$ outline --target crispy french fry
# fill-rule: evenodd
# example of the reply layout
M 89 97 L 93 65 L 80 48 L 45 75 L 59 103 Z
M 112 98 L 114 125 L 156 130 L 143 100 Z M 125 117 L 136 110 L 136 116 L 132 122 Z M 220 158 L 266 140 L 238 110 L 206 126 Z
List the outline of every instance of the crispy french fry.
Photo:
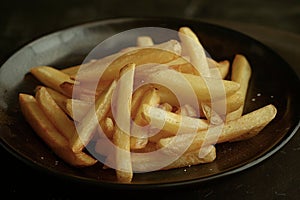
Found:
M 206 141 L 206 144 L 210 144 L 221 143 L 231 141 L 241 136 L 246 134 L 250 134 L 254 136 L 260 132 L 265 126 L 273 120 L 276 115 L 277 111 L 276 107 L 271 104 L 265 106 L 246 114 L 235 120 L 230 121 L 226 122 L 222 128 L 221 133 L 219 133 L 220 125 L 212 127 L 210 131 L 210 135 L 207 135 L 208 130 L 200 131 L 196 134 L 194 139 L 188 150 L 190 151 L 201 148 L 202 144 Z M 158 143 L 160 147 L 168 146 L 175 149 L 180 147 L 180 143 L 185 144 L 186 140 L 192 137 L 184 137 L 184 135 L 179 135 L 181 136 L 176 136 L 178 141 L 182 141 L 174 146 L 169 145 L 173 138 L 173 137 L 166 138 L 162 138 Z
M 182 42 L 182 45 L 185 51 L 187 52 L 191 59 L 191 63 L 195 66 L 197 70 L 201 75 L 202 76 L 209 77 L 210 75 L 209 67 L 206 56 L 205 51 L 196 34 L 188 27 L 180 27 L 179 30 L 179 37 Z
M 61 69 L 62 72 L 69 75 L 71 77 L 77 76 L 76 75 L 79 69 L 80 65 L 74 65 L 76 66 L 67 67 L 63 69 Z
M 182 155 L 175 161 L 169 165 L 163 168 L 162 169 L 162 170 L 166 170 L 171 169 L 185 167 L 189 166 L 196 165 L 200 164 L 213 162 L 216 158 L 216 150 L 215 146 L 211 145 L 207 147 L 206 146 L 208 152 L 204 157 L 200 157 L 199 155 L 199 151 L 198 149 L 185 153 Z
M 37 101 L 46 115 L 52 123 L 62 134 L 69 142 L 72 138 L 74 134 L 78 134 L 76 132 L 76 128 L 72 120 L 70 120 L 66 114 L 56 103 L 45 87 L 41 87 L 35 92 L 35 97 Z
M 223 60 L 218 62 L 214 60 L 211 58 L 207 58 L 207 60 L 209 67 L 210 74 L 212 77 L 225 79 L 229 72 L 230 68 L 230 62 L 227 60 Z
M 72 96 L 69 90 L 66 90 L 60 86 L 64 83 L 74 84 L 78 84 L 73 80 L 72 80 L 68 74 L 66 74 L 59 70 L 53 67 L 47 66 L 38 66 L 30 69 L 31 74 L 32 74 L 42 83 L 46 86 L 47 86 L 70 97 Z
M 113 119 L 109 117 L 106 117 L 106 118 L 100 121 L 100 126 L 98 126 L 98 131 L 100 132 L 104 132 L 105 136 L 110 139 L 114 136 L 113 135 L 115 129 L 115 125 Z M 101 126 L 101 130 L 100 128 Z
M 85 101 L 79 99 L 75 99 L 71 98 L 72 99 L 67 99 L 64 101 L 66 112 L 73 120 L 78 122 L 81 121 L 90 109 L 93 104 L 91 102 Z M 76 108 L 76 117 L 73 112 L 73 111 L 73 107 Z
M 99 80 L 100 76 L 102 81 L 110 81 L 114 79 L 119 73 L 120 69 L 129 63 L 134 63 L 138 66 L 143 64 L 152 63 L 156 63 L 160 64 L 167 63 L 175 59 L 180 55 L 181 51 L 181 47 L 179 42 L 175 40 L 171 40 L 166 42 L 148 47 L 137 48 L 132 51 L 125 51 L 127 52 L 117 54 L 103 61 L 101 59 L 93 63 L 88 67 L 76 76 L 76 80 L 83 81 L 94 80 L 92 81 Z
M 143 105 L 145 104 L 153 106 L 158 106 L 159 102 L 160 102 L 160 98 L 156 89 L 154 88 L 150 88 L 144 93 L 143 98 L 142 98 L 136 113 L 134 117 L 134 123 L 131 128 L 131 136 L 130 141 L 131 149 L 139 149 L 143 148 L 147 145 L 148 139 L 148 137 L 147 130 L 142 130 L 138 127 L 143 127 L 147 125 L 148 125 L 148 121 L 145 120 L 142 115 L 143 111 Z
M 62 110 L 66 113 L 67 113 L 65 102 L 69 97 L 49 87 L 43 86 L 39 86 L 36 88 L 36 92 L 39 87 L 45 87 L 53 99 Z
M 50 122 L 48 118 L 40 107 L 34 96 L 26 94 L 20 93 L 19 96 L 19 101 L 22 112 L 26 120 L 31 126 L 37 134 L 55 153 L 59 157 L 67 163 L 73 166 L 82 167 L 91 166 L 98 162 L 94 158 L 87 154 L 83 152 L 75 153 L 72 151 L 66 138 L 60 134 L 55 126 Z
M 227 60 L 221 60 L 223 61 L 219 61 L 217 65 L 217 67 L 221 75 L 221 78 L 225 79 L 228 75 L 230 70 L 230 62 Z
M 93 136 L 94 133 L 99 123 L 106 115 L 109 112 L 110 108 L 111 100 L 113 92 L 117 85 L 116 81 L 113 81 L 107 90 L 101 94 L 98 98 L 95 103 L 95 108 L 93 105 L 87 112 L 87 113 L 77 126 L 77 130 L 80 139 L 76 140 L 74 141 L 76 141 L 73 146 L 73 151 L 77 152 L 82 150 L 88 143 Z M 77 116 L 77 113 L 74 115 Z
M 130 63 L 123 68 L 120 72 L 119 84 L 116 90 L 115 109 L 115 118 L 116 124 L 115 131 L 113 135 L 113 141 L 116 146 L 116 152 L 115 159 L 116 169 L 115 169 L 118 180 L 122 182 L 131 182 L 133 175 L 131 159 L 130 150 L 130 132 L 131 110 L 131 103 L 133 90 L 134 74 L 136 64 Z
M 210 124 L 219 125 L 217 124 L 221 124 L 226 120 L 223 120 L 221 116 L 214 110 L 209 106 L 206 104 L 202 104 L 202 109 L 204 114 L 206 118 Z
M 134 118 L 136 116 L 138 108 L 139 108 L 141 100 L 142 100 L 143 96 L 148 89 L 152 87 L 150 84 L 145 84 L 147 85 L 144 85 L 138 88 L 134 91 L 132 95 L 131 110 L 131 117 Z
M 67 74 L 72 78 L 70 79 L 74 79 L 75 76 L 76 78 L 76 74 L 77 74 L 80 67 L 85 67 L 89 65 L 91 63 L 96 61 L 96 59 L 93 59 L 85 63 L 83 63 L 79 65 L 71 66 L 61 69 L 61 71 Z
M 220 79 L 211 78 L 207 78 L 203 79 L 202 77 L 196 75 L 181 73 L 167 69 L 159 70 L 152 73 L 148 73 L 146 80 L 150 82 L 150 80 L 155 83 L 160 83 L 164 86 L 168 86 L 168 88 L 172 88 L 180 91 L 180 95 L 184 96 L 187 99 L 196 93 L 199 103 L 203 101 L 211 101 L 212 97 L 218 99 L 224 98 L 224 91 L 226 96 L 227 97 L 237 92 L 240 87 L 239 83 L 233 81 Z M 222 84 L 225 88 L 215 87 L 209 87 L 209 85 L 220 85 Z M 162 88 L 161 86 L 155 84 L 155 87 Z M 192 89 L 192 94 L 190 93 Z M 210 94 L 214 94 L 213 96 Z
M 203 130 L 208 128 L 208 124 L 206 120 L 191 117 L 177 114 L 172 112 L 169 112 L 157 107 L 144 104 L 143 107 L 143 111 L 142 115 L 144 119 L 148 121 L 153 127 L 166 131 L 175 135 L 176 135 L 179 130 L 182 133 L 190 133 L 194 131 L 196 131 Z
M 231 80 L 236 82 L 240 84 L 240 88 L 238 92 L 240 93 L 243 100 L 243 104 L 235 111 L 232 112 L 227 115 L 227 119 L 225 120 L 233 120 L 240 117 L 243 113 L 245 101 L 247 93 L 249 83 L 251 76 L 251 67 L 248 61 L 245 56 L 240 54 L 236 54 L 233 61 L 232 65 Z

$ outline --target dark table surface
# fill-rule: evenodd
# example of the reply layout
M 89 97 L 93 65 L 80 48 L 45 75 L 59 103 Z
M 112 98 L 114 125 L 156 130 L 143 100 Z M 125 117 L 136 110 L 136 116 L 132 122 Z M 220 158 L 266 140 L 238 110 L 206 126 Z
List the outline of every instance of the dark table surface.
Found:
M 4 63 L 13 53 L 26 44 L 46 34 L 75 25 L 98 20 L 119 17 L 171 17 L 194 18 L 228 27 L 247 34 L 269 46 L 286 60 L 300 77 L 300 1 L 296 0 L 276 1 L 241 1 L 235 0 L 213 1 L 205 0 L 199 1 L 195 0 L 183 1 L 176 0 L 170 1 L 165 0 L 157 1 L 122 1 L 114 0 L 104 1 L 88 0 L 60 1 L 56 0 L 48 1 L 29 0 L 25 1 L 7 0 L 1 2 L 0 11 L 0 64 Z M 268 159 L 246 170 L 203 184 L 192 187 L 166 191 L 114 191 L 70 181 L 35 169 L 19 160 L 2 148 L 0 149 L 1 157 L 1 196 L 29 198 L 34 197 L 41 199 L 67 199 L 88 198 L 94 196 L 94 198 L 114 198 L 118 197 L 132 199 L 150 198 L 167 199 L 300 199 L 300 131 L 298 130 L 288 143 Z

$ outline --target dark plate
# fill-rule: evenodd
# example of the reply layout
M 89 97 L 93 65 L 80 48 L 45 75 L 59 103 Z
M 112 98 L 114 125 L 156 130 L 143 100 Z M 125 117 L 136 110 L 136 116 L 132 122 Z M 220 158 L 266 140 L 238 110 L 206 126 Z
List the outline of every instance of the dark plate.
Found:
M 165 188 L 177 186 L 184 186 L 211 180 L 247 169 L 252 166 L 263 161 L 276 152 L 289 141 L 299 127 L 300 112 L 299 105 L 300 100 L 299 93 L 300 89 L 299 78 L 287 63 L 279 55 L 263 44 L 248 36 L 230 29 L 196 20 L 176 19 L 137 19 L 127 18 L 125 19 L 114 19 L 85 24 L 59 31 L 36 40 L 25 46 L 9 58 L 0 69 L 0 119 L 1 145 L 15 156 L 33 167 L 59 176 L 86 183 L 96 184 L 100 186 L 114 188 Z M 98 44 L 110 36 L 129 29 L 141 27 L 163 27 L 177 30 L 182 26 L 189 26 L 196 32 L 201 39 L 202 44 L 215 60 L 227 59 L 232 61 L 234 54 L 241 53 L 247 57 L 253 69 L 253 72 L 246 101 L 245 113 L 271 103 L 277 107 L 278 112 L 274 120 L 257 136 L 247 141 L 231 143 L 225 143 L 217 145 L 217 158 L 213 163 L 165 171 L 152 172 L 141 174 L 135 174 L 131 184 L 118 184 L 113 170 L 102 170 L 100 164 L 87 168 L 77 169 L 66 164 L 53 153 L 33 131 L 24 119 L 20 111 L 17 99 L 19 92 L 31 93 L 38 82 L 32 77 L 27 75 L 29 68 L 39 65 L 49 65 L 59 67 L 69 66 L 81 63 L 87 54 Z

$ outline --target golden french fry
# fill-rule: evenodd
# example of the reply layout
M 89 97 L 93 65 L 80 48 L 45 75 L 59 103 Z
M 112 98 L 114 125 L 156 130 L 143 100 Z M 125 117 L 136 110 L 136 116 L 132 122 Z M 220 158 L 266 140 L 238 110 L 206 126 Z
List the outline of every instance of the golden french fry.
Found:
M 150 84 L 145 84 L 147 85 L 144 85 L 138 88 L 134 91 L 132 95 L 131 110 L 131 116 L 133 119 L 136 115 L 138 109 L 140 105 L 141 99 L 142 101 L 143 96 L 148 89 L 152 87 L 151 86 Z
M 160 102 L 160 98 L 156 89 L 154 88 L 150 88 L 144 93 L 143 98 L 142 98 L 136 113 L 133 119 L 134 123 L 131 128 L 131 136 L 130 141 L 131 149 L 139 149 L 144 148 L 147 144 L 148 140 L 148 136 L 147 131 L 142 130 L 138 127 L 143 127 L 147 125 L 148 125 L 148 121 L 145 120 L 142 115 L 143 111 L 143 105 L 145 104 L 153 106 L 157 106 Z
M 90 109 L 93 104 L 91 102 L 85 101 L 78 99 L 67 99 L 64 101 L 66 112 L 74 121 L 81 121 Z M 76 108 L 76 117 L 73 112 L 73 111 L 73 107 Z
M 73 146 L 73 151 L 77 152 L 82 150 L 88 143 L 93 136 L 94 133 L 99 123 L 106 115 L 109 112 L 110 108 L 111 100 L 113 92 L 117 85 L 116 81 L 113 81 L 107 90 L 104 92 L 96 99 L 95 106 L 91 106 L 87 113 L 77 126 L 77 130 L 80 139 L 75 142 Z M 76 115 L 77 117 L 77 113 L 73 113 Z
M 71 140 L 74 134 L 78 134 L 76 132 L 76 128 L 72 120 L 70 120 L 68 116 L 66 114 L 56 103 L 45 87 L 41 87 L 35 92 L 35 97 L 37 101 L 46 115 L 52 123 L 62 134 L 68 141 L 72 141 Z
M 207 58 L 207 61 L 209 66 L 209 70 L 211 75 L 216 78 L 220 78 L 225 79 L 226 76 L 228 75 L 230 67 L 230 63 L 228 60 L 224 60 L 217 62 L 214 60 L 210 58 Z M 166 64 L 170 68 L 182 73 L 186 73 L 196 75 L 200 75 L 196 68 L 190 63 L 190 61 L 185 58 L 181 57 L 180 57 Z M 213 74 L 218 74 L 214 76 L 213 75 Z
M 149 130 L 151 131 L 149 131 L 151 135 L 148 139 L 150 143 L 151 142 L 156 144 L 159 143 L 160 139 L 165 138 L 171 137 L 174 136 L 174 132 L 171 132 L 163 130 L 159 130 L 155 128 L 151 129 Z
M 116 89 L 115 110 L 115 118 L 116 124 L 115 131 L 113 135 L 113 141 L 116 146 L 115 159 L 116 169 L 115 169 L 117 177 L 120 182 L 131 182 L 133 175 L 131 159 L 130 150 L 130 132 L 131 110 L 131 103 L 133 90 L 134 74 L 136 64 L 130 63 L 123 68 L 120 72 L 119 85 Z
M 69 97 L 49 87 L 43 86 L 39 86 L 36 88 L 36 92 L 39 87 L 45 87 L 53 99 L 62 110 L 66 113 L 67 113 L 66 105 L 65 102 Z
M 200 117 L 194 108 L 188 104 L 186 104 L 182 106 L 176 111 L 174 112 L 177 114 L 183 115 L 191 117 Z
M 230 62 L 227 60 L 221 60 L 223 61 L 219 61 L 217 65 L 217 66 L 222 78 L 224 79 L 228 76 L 230 69 Z
M 243 100 L 243 104 L 235 111 L 232 112 L 228 114 L 226 120 L 232 120 L 237 118 L 241 116 L 243 113 L 244 106 L 248 88 L 249 83 L 251 76 L 252 70 L 250 65 L 246 57 L 240 54 L 236 54 L 233 61 L 232 65 L 231 80 L 236 82 L 240 84 L 240 88 L 238 92 L 241 94 Z
M 69 75 L 72 78 L 70 79 L 75 79 L 76 75 L 77 74 L 80 67 L 85 67 L 89 65 L 91 63 L 97 61 L 94 59 L 91 60 L 85 63 L 83 63 L 79 65 L 70 66 L 62 69 L 60 71 L 64 72 L 64 73 Z
M 246 114 L 235 120 L 230 121 L 226 122 L 222 128 L 220 133 L 220 125 L 212 127 L 211 126 L 210 135 L 207 135 L 208 131 L 206 130 L 200 131 L 196 134 L 194 139 L 188 150 L 188 151 L 192 151 L 192 150 L 201 148 L 203 143 L 210 144 L 221 143 L 231 141 L 243 135 L 251 133 L 252 137 L 259 133 L 265 126 L 273 120 L 276 115 L 277 111 L 276 107 L 271 104 L 265 106 Z M 186 137 L 183 135 L 175 136 L 167 138 L 162 138 L 158 143 L 160 147 L 166 146 L 172 141 L 173 137 L 177 137 L 177 140 L 182 141 L 176 146 L 167 146 L 170 148 L 174 148 L 175 151 L 177 147 L 180 148 L 180 143 L 185 144 L 187 139 L 189 139 L 192 137 Z
M 211 101 L 213 96 L 214 100 L 219 99 L 223 99 L 224 97 L 228 97 L 238 91 L 240 87 L 239 83 L 233 81 L 220 79 L 210 78 L 203 78 L 199 76 L 191 74 L 182 73 L 167 69 L 163 70 L 159 70 L 148 74 L 147 81 L 151 81 L 155 83 L 159 83 L 162 85 L 154 84 L 156 88 L 167 88 L 163 86 L 168 86 L 168 88 L 175 89 L 180 92 L 180 96 L 181 95 L 187 99 L 189 99 L 192 95 L 196 95 L 197 99 L 198 99 L 199 103 L 203 101 Z M 222 85 L 225 87 L 210 87 L 208 86 Z M 173 94 L 170 99 L 176 99 Z M 169 94 L 172 94 L 169 89 Z M 167 102 L 169 103 L 173 105 L 173 103 Z
M 180 27 L 179 30 L 179 37 L 182 43 L 183 49 L 183 51 L 187 52 L 191 60 L 191 63 L 195 66 L 197 70 L 201 75 L 202 76 L 209 77 L 210 73 L 205 51 L 196 34 L 188 27 Z
M 230 62 L 227 60 L 223 60 L 218 62 L 214 60 L 211 58 L 207 58 L 207 61 L 209 66 L 210 74 L 212 77 L 225 79 L 229 72 L 230 68 Z
M 77 72 L 78 72 L 79 68 L 81 65 L 74 65 L 76 66 L 67 67 L 60 70 L 61 71 L 66 74 L 68 74 L 71 78 L 76 76 Z
M 68 74 L 66 74 L 59 70 L 53 67 L 47 66 L 38 66 L 30 69 L 30 73 L 34 75 L 38 80 L 46 86 L 47 86 L 70 97 L 72 96 L 72 92 L 71 94 L 69 90 L 66 90 L 60 86 L 64 83 L 68 83 L 73 85 L 74 84 L 78 84 L 73 80 L 72 80 Z
M 98 80 L 100 76 L 102 81 L 110 81 L 114 79 L 118 75 L 121 68 L 130 63 L 135 63 L 136 66 L 150 63 L 155 63 L 162 64 L 167 63 L 175 59 L 180 55 L 181 51 L 181 47 L 179 42 L 175 40 L 171 40 L 166 42 L 148 47 L 137 48 L 131 51 L 127 51 L 123 53 L 118 53 L 110 57 L 103 61 L 102 59 L 101 59 L 93 63 L 92 62 L 90 67 L 85 67 L 87 68 L 77 75 L 76 80 L 83 81 Z
M 179 130 L 182 133 L 190 133 L 194 131 L 196 131 L 203 130 L 208 128 L 208 124 L 206 120 L 191 117 L 177 114 L 172 112 L 169 112 L 157 107 L 144 104 L 143 107 L 143 111 L 142 115 L 144 119 L 148 121 L 153 127 L 166 131 L 175 135 L 176 135 Z
M 100 121 L 100 126 L 98 126 L 98 131 L 100 132 L 104 132 L 104 134 L 105 134 L 107 138 L 111 139 L 113 136 L 114 131 L 115 127 L 115 125 L 113 119 L 109 117 L 106 117 L 106 118 Z
M 213 162 L 216 158 L 216 150 L 215 146 L 211 145 L 207 147 L 206 146 L 208 152 L 204 157 L 200 157 L 199 155 L 199 151 L 198 149 L 185 153 L 182 155 L 175 161 L 169 165 L 163 168 L 162 169 L 162 170 L 166 170 L 171 169 L 184 167 L 189 166 L 196 165 L 200 164 Z
M 203 112 L 206 118 L 210 124 L 219 125 L 217 124 L 221 124 L 226 120 L 222 119 L 222 118 L 218 113 L 209 106 L 206 104 L 201 104 Z
M 82 167 L 95 165 L 94 164 L 98 161 L 89 155 L 83 152 L 75 153 L 72 151 L 66 138 L 60 134 L 55 126 L 50 122 L 48 118 L 40 107 L 34 96 L 26 94 L 20 93 L 19 96 L 19 101 L 21 110 L 26 120 L 31 126 L 40 138 L 50 147 L 52 151 L 54 151 L 56 155 L 62 159 L 67 163 L 73 166 Z

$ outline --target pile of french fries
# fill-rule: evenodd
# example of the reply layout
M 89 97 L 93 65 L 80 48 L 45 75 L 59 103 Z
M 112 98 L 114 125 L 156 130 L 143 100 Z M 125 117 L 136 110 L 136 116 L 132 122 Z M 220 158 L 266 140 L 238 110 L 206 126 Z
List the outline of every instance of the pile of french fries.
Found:
M 247 58 L 241 54 L 236 54 L 232 62 L 228 60 L 217 61 L 206 56 L 205 51 L 195 33 L 188 27 L 182 27 L 178 30 L 179 40 L 172 39 L 163 43 L 155 44 L 150 36 L 141 36 L 137 38 L 136 46 L 124 49 L 114 54 L 76 66 L 60 69 L 50 66 L 38 66 L 31 68 L 30 73 L 42 83 L 37 86 L 33 94 L 19 93 L 19 101 L 22 113 L 27 121 L 42 140 L 63 160 L 72 166 L 79 167 L 87 167 L 96 164 L 99 160 L 96 156 L 89 153 L 85 148 L 93 141 L 95 153 L 104 156 L 103 169 L 115 169 L 117 180 L 123 183 L 132 183 L 134 173 L 178 168 L 212 162 L 216 159 L 216 148 L 218 143 L 239 141 L 251 138 L 258 134 L 276 115 L 276 107 L 270 104 L 248 113 L 244 113 L 245 101 L 252 70 Z M 182 99 L 177 99 L 179 93 Z

